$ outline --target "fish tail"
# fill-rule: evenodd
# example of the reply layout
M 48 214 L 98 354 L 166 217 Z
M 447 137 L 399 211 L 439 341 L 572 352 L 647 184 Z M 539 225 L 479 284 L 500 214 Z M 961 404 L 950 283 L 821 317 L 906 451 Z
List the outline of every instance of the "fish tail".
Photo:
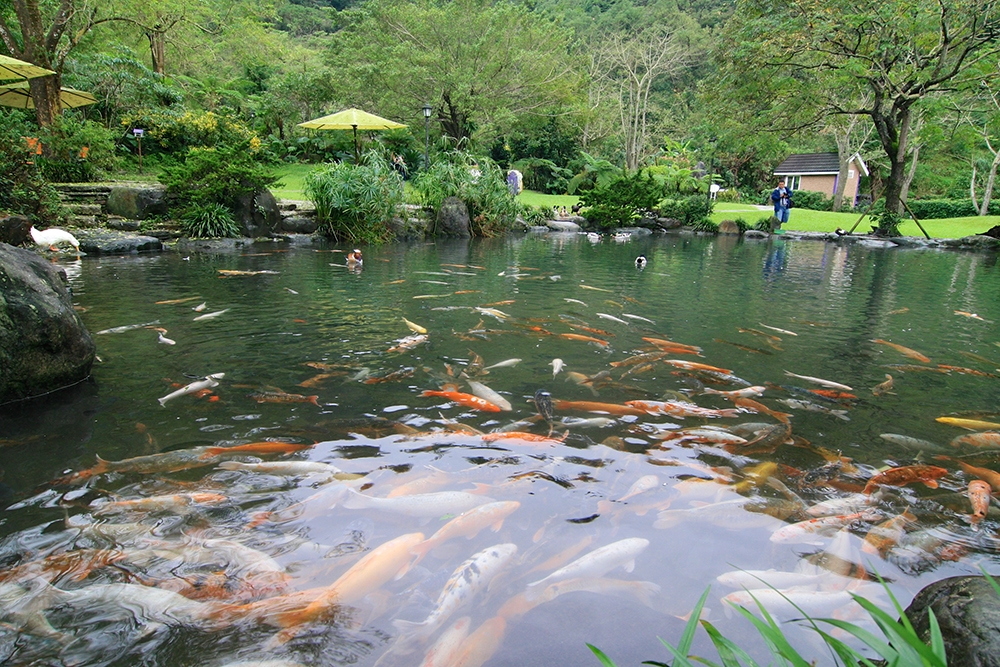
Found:
M 421 395 L 422 397 L 433 396 L 437 396 L 441 395 L 441 392 L 432 390 L 424 390 Z
M 318 402 L 318 395 L 315 395 L 307 397 L 309 400 L 309 402 L 315 405 L 320 406 Z
M 397 619 L 392 622 L 394 627 L 400 632 L 419 638 L 424 638 L 431 633 L 427 631 L 433 629 L 426 621 L 422 622 L 415 622 L 402 619 Z

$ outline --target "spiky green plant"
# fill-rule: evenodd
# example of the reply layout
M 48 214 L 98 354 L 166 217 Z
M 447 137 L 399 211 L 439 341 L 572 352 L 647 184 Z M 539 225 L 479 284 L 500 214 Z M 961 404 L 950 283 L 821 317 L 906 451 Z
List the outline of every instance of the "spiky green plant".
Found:
M 216 202 L 190 204 L 180 218 L 181 225 L 186 235 L 192 238 L 229 238 L 241 236 L 240 230 L 230 210 L 225 206 Z
M 456 197 L 464 201 L 469 210 L 470 222 L 470 231 L 473 236 L 490 237 L 497 236 L 513 226 L 522 207 L 511 195 L 507 186 L 505 174 L 493 160 L 461 151 L 456 151 L 443 156 L 426 172 L 418 176 L 414 182 L 415 189 L 419 192 L 422 204 L 431 211 L 438 211 L 446 197 Z
M 930 645 L 926 644 L 917 634 L 902 607 L 883 581 L 882 585 L 888 593 L 898 616 L 897 620 L 865 598 L 852 594 L 853 599 L 866 611 L 881 631 L 882 637 L 851 623 L 837 619 L 814 619 L 796 606 L 801 613 L 805 624 L 818 633 L 831 652 L 835 664 L 854 667 L 860 665 L 875 667 L 875 663 L 822 628 L 821 623 L 843 631 L 857 639 L 883 659 L 888 667 L 947 667 L 944 643 L 938 623 L 933 613 L 929 609 Z M 699 619 L 709 593 L 707 588 L 692 612 L 679 641 L 676 645 L 660 640 L 674 658 L 672 665 L 657 661 L 644 661 L 643 664 L 658 667 L 694 667 L 696 662 L 713 667 L 760 667 L 758 663 L 743 649 L 727 638 L 709 621 Z M 784 635 L 779 624 L 758 601 L 761 619 L 742 606 L 736 606 L 736 610 L 754 626 L 767 645 L 776 664 L 797 667 L 812 667 L 816 663 L 802 656 Z M 689 655 L 696 630 L 699 624 L 705 629 L 717 651 L 721 662 L 717 663 L 705 658 Z M 587 644 L 604 667 L 616 667 L 615 663 L 597 647 Z M 996 584 L 990 579 L 996 590 Z
M 400 174 L 393 169 L 385 157 L 375 152 L 369 152 L 359 166 L 344 162 L 331 164 L 310 173 L 306 178 L 306 195 L 315 204 L 320 233 L 334 239 L 351 243 L 380 244 L 392 239 L 390 223 L 404 200 L 403 180 Z

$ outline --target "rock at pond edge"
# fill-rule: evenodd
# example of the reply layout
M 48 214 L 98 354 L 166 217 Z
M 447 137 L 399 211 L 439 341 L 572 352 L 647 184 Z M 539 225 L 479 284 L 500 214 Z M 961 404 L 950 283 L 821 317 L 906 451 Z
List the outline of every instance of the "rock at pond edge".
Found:
M 1000 667 L 1000 599 L 984 576 L 959 576 L 941 580 L 927 586 L 916 595 L 904 612 L 918 634 L 928 644 L 930 639 L 928 610 L 932 610 L 941 628 L 949 667 Z

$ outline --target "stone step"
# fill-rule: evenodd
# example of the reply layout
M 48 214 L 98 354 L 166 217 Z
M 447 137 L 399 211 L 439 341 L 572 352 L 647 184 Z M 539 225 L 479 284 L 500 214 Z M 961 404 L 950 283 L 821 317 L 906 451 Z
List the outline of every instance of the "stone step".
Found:
M 61 193 L 82 193 L 109 194 L 112 186 L 99 184 L 85 183 L 54 183 L 53 186 L 55 190 Z
M 101 204 L 91 203 L 82 203 L 64 202 L 64 206 L 73 214 L 79 216 L 100 216 L 103 212 Z

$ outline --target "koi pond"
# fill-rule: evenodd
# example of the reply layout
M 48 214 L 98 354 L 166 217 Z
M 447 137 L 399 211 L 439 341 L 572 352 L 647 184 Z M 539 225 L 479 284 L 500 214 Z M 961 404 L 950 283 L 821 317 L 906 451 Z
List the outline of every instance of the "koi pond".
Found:
M 557 234 L 365 248 L 363 266 L 346 266 L 347 248 L 261 243 L 236 248 L 60 261 L 69 276 L 75 304 L 99 348 L 91 382 L 0 413 L 0 664 L 15 665 L 218 667 L 240 663 L 318 665 L 597 665 L 588 642 L 622 665 L 671 658 L 657 638 L 677 643 L 689 612 L 710 586 L 704 617 L 760 658 L 766 649 L 731 603 L 753 607 L 747 588 L 780 620 L 799 651 L 820 665 L 834 662 L 792 603 L 811 615 L 867 623 L 851 592 L 893 609 L 877 574 L 904 607 L 923 586 L 949 576 L 997 570 L 999 513 L 982 487 L 1000 479 L 1000 272 L 996 254 L 877 248 L 780 239 L 757 241 L 673 236 L 596 242 L 583 235 Z M 708 636 L 699 630 L 692 652 L 717 660 Z

